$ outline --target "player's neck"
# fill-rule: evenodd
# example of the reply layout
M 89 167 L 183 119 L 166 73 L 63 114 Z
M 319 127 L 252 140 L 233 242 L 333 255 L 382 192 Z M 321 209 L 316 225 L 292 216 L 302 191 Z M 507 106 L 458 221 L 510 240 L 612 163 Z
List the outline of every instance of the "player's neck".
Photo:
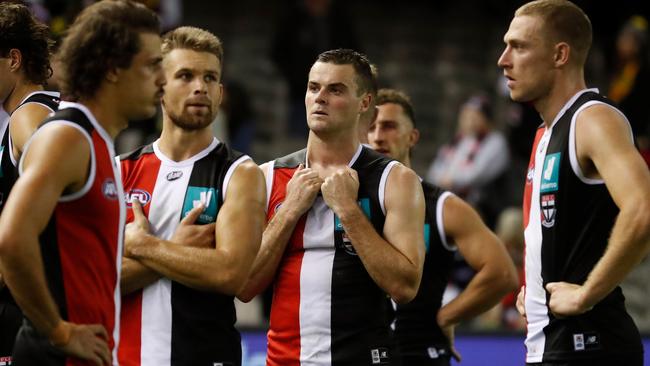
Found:
M 576 70 L 575 74 L 557 78 L 557 79 L 547 96 L 536 101 L 535 101 L 534 105 L 536 109 L 540 114 L 547 128 L 551 126 L 558 114 L 567 102 L 578 92 L 586 88 L 586 86 L 582 72 L 577 72 Z
M 104 97 L 102 93 L 98 92 L 97 95 L 90 98 L 79 98 L 78 103 L 84 105 L 92 114 L 96 120 L 109 135 L 113 141 L 119 133 L 128 126 L 128 119 L 115 108 L 116 104 L 111 102 L 112 99 Z
M 158 145 L 162 153 L 170 159 L 177 162 L 186 160 L 194 156 L 210 146 L 214 138 L 210 126 L 199 130 L 185 130 L 175 125 L 170 121 L 165 118 L 162 125 L 164 125 Z
M 411 156 L 407 155 L 406 156 L 400 159 L 395 159 L 397 160 L 403 165 L 409 168 L 411 168 L 411 164 L 410 157 Z
M 360 143 L 364 144 L 368 144 L 368 133 L 369 127 L 367 123 L 362 123 L 360 120 L 358 130 L 358 138 Z
M 19 81 L 16 84 L 14 88 L 10 94 L 3 103 L 3 109 L 8 113 L 13 112 L 24 99 L 30 94 L 37 91 L 41 91 L 44 89 L 42 85 Z
M 308 162 L 311 168 L 320 169 L 326 169 L 347 166 L 355 155 L 360 144 L 356 134 L 352 134 L 340 135 L 336 138 L 330 137 L 325 139 L 310 131 L 307 147 L 307 156 Z

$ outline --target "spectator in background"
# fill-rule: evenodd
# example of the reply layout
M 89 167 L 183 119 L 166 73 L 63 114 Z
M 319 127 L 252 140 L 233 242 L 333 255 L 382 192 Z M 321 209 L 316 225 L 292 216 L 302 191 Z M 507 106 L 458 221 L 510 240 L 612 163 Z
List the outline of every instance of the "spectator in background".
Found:
M 636 143 L 646 161 L 650 166 L 650 108 L 648 104 L 650 93 L 650 74 L 648 68 L 648 41 L 647 37 L 648 23 L 644 17 L 636 15 L 630 18 L 624 25 L 617 37 L 614 65 L 607 97 L 618 105 L 620 109 L 628 118 L 636 139 Z
M 500 211 L 503 207 L 501 200 L 503 193 L 498 183 L 500 178 L 504 175 L 510 159 L 507 143 L 502 133 L 495 130 L 492 118 L 492 107 L 488 98 L 483 95 L 474 95 L 462 106 L 459 117 L 458 133 L 452 142 L 443 146 L 430 167 L 427 176 L 428 181 L 444 189 L 449 190 L 455 193 L 479 210 L 488 226 L 492 228 Z
M 307 125 L 304 99 L 307 76 L 314 60 L 323 51 L 339 48 L 359 49 L 355 33 L 351 21 L 343 8 L 338 6 L 335 0 L 298 0 L 292 2 L 289 10 L 280 22 L 272 43 L 272 52 L 271 57 L 280 72 L 288 83 L 289 101 L 289 132 L 292 137 L 307 137 Z

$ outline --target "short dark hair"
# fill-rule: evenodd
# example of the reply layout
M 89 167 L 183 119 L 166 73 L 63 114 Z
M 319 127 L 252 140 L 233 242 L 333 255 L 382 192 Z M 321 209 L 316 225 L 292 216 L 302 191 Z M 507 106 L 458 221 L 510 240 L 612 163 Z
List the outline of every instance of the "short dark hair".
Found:
M 84 9 L 76 19 L 68 31 L 57 56 L 61 73 L 60 81 L 62 94 L 74 101 L 82 96 L 87 97 L 93 97 L 109 71 L 118 68 L 129 68 L 134 57 L 140 50 L 140 33 L 151 33 L 158 34 L 160 30 L 160 23 L 157 15 L 143 5 L 129 0 L 103 0 Z
M 219 38 L 210 32 L 196 27 L 187 26 L 183 26 L 168 32 L 163 36 L 162 51 L 163 56 L 175 49 L 188 49 L 200 52 L 207 52 L 215 55 L 222 64 L 223 62 L 223 52 L 224 54 L 222 43 Z
M 377 101 L 376 105 L 378 106 L 390 103 L 396 104 L 402 107 L 405 114 L 411 121 L 415 128 L 416 122 L 413 106 L 410 97 L 406 93 L 393 89 L 383 88 L 378 91 Z
M 592 41 L 592 28 L 590 20 L 581 8 L 569 1 L 565 0 L 537 0 L 525 4 L 515 11 L 515 17 L 520 16 L 536 16 L 541 18 L 544 24 L 543 27 L 545 35 L 551 35 L 551 42 L 565 42 L 570 45 L 576 56 L 575 60 L 581 65 L 585 64 Z
M 337 65 L 350 65 L 354 68 L 356 76 L 356 81 L 358 89 L 358 95 L 366 92 L 371 93 L 377 90 L 377 84 L 376 73 L 373 73 L 370 62 L 365 54 L 349 49 L 334 49 L 322 53 L 317 57 L 317 62 L 330 63 Z
M 6 57 L 12 48 L 19 50 L 22 56 L 22 69 L 25 76 L 29 81 L 35 84 L 45 85 L 48 79 L 52 74 L 52 69 L 50 65 L 50 55 L 54 44 L 48 27 L 37 20 L 26 6 L 14 3 L 0 3 L 0 56 Z

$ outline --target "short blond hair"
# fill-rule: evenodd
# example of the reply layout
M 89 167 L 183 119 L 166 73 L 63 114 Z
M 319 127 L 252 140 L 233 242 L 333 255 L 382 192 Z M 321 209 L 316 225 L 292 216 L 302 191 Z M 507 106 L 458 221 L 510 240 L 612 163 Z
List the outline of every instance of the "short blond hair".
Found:
M 545 34 L 550 36 L 552 42 L 566 42 L 571 48 L 579 65 L 584 65 L 592 42 L 592 28 L 590 20 L 584 12 L 577 6 L 571 2 L 566 0 L 538 0 L 522 5 L 515 13 L 515 17 L 520 16 L 532 16 L 541 17 Z
M 220 63 L 223 63 L 223 45 L 219 38 L 210 32 L 196 27 L 187 26 L 183 26 L 168 32 L 163 37 L 161 50 L 163 57 L 175 49 L 188 49 L 200 52 L 207 52 L 213 54 L 219 59 Z

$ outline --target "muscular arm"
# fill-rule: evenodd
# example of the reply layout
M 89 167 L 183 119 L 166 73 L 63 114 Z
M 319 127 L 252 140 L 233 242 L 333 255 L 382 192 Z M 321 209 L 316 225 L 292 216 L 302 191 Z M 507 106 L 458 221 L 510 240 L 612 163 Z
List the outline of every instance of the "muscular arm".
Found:
M 452 301 L 441 308 L 438 314 L 438 323 L 442 327 L 457 323 L 477 315 L 487 310 L 497 303 L 507 292 L 515 290 L 518 284 L 516 271 L 513 263 L 500 240 L 486 227 L 475 210 L 462 200 L 454 195 L 445 200 L 443 211 L 444 230 L 446 235 L 452 239 L 467 263 L 477 272 L 464 291 Z
M 61 195 L 64 190 L 75 192 L 82 188 L 87 176 L 90 157 L 90 147 L 85 137 L 77 130 L 68 126 L 48 125 L 34 139 L 29 151 L 24 158 L 23 173 L 14 186 L 0 219 L 0 267 L 7 283 L 17 303 L 36 329 L 64 352 L 77 357 L 89 360 L 98 365 L 110 364 L 110 352 L 105 340 L 107 336 L 105 328 L 100 325 L 73 324 L 62 320 L 54 300 L 47 286 L 39 243 L 39 236 L 46 226 Z
M 546 286 L 551 293 L 550 307 L 557 315 L 572 315 L 585 312 L 607 296 L 650 251 L 650 173 L 633 144 L 628 125 L 618 113 L 606 106 L 596 105 L 586 109 L 580 114 L 576 123 L 576 148 L 580 166 L 587 176 L 603 179 L 620 212 L 616 219 L 606 251 L 589 275 L 584 284 L 551 283 Z
M 9 127 L 12 144 L 13 154 L 16 160 L 19 161 L 21 155 L 25 144 L 40 124 L 48 116 L 51 111 L 47 108 L 35 103 L 31 103 L 21 107 L 11 115 Z M 0 275 L 0 289 L 4 288 L 5 284 L 1 272 Z
M 356 202 L 356 191 L 352 200 L 343 191 L 335 192 L 327 198 L 325 185 L 329 184 L 327 179 L 324 185 L 323 193 L 327 203 L 339 217 L 342 224 L 356 251 L 372 279 L 398 303 L 406 303 L 413 299 L 417 293 L 422 273 L 424 258 L 424 240 L 423 236 L 424 214 L 424 200 L 422 188 L 418 178 L 410 169 L 398 164 L 390 171 L 385 189 L 385 200 L 386 216 L 384 226 L 383 237 L 377 233 Z M 339 197 L 336 202 L 331 201 L 334 196 Z
M 285 200 L 267 225 L 263 233 L 261 246 L 253 265 L 250 276 L 238 296 L 241 301 L 248 302 L 261 292 L 272 282 L 291 236 L 299 219 L 309 208 L 313 202 L 320 188 L 321 181 L 317 174 L 309 169 L 304 169 L 300 167 L 287 185 L 287 194 Z M 273 174 L 273 171 L 268 171 L 270 167 L 266 164 L 262 166 L 263 174 Z
M 25 145 L 31 136 L 38 127 L 46 118 L 51 113 L 50 109 L 36 103 L 30 103 L 21 107 L 12 114 L 9 127 L 12 140 L 12 147 L 14 156 L 17 161 L 20 159 Z
M 45 335 L 49 335 L 62 319 L 47 286 L 39 243 L 39 236 L 47 224 L 51 216 L 59 198 L 66 187 L 81 188 L 87 173 L 90 154 L 88 142 L 79 131 L 69 127 L 48 126 L 35 138 L 29 153 L 25 158 L 23 173 L 14 186 L 0 219 L 0 265 L 7 284 L 20 307 L 39 332 Z
M 159 279 L 162 276 L 157 272 L 146 266 L 137 260 L 127 257 L 123 257 L 122 262 L 121 275 L 120 280 L 121 294 L 126 295 L 145 287 Z
M 175 245 L 180 245 L 203 248 L 215 248 L 215 223 L 201 225 L 195 223 L 198 218 L 204 210 L 204 205 L 192 209 L 181 221 L 178 225 L 174 234 L 169 241 Z M 125 295 L 145 287 L 159 279 L 162 275 L 137 260 L 123 256 L 121 283 L 121 293 Z M 128 224 L 125 229 L 125 252 L 130 253 L 133 246 L 142 245 L 142 241 L 150 240 L 150 225 L 142 210 L 139 201 L 135 200 L 132 204 L 133 216 L 133 221 Z
M 216 238 L 216 248 L 201 248 L 176 245 L 171 242 L 159 239 L 151 235 L 146 235 L 139 245 L 133 246 L 126 256 L 137 260 L 164 276 L 194 288 L 219 292 L 226 294 L 236 294 L 248 276 L 251 266 L 259 247 L 264 223 L 264 209 L 266 197 L 264 179 L 258 167 L 249 160 L 236 168 L 227 189 L 226 198 L 217 218 L 215 234 Z

